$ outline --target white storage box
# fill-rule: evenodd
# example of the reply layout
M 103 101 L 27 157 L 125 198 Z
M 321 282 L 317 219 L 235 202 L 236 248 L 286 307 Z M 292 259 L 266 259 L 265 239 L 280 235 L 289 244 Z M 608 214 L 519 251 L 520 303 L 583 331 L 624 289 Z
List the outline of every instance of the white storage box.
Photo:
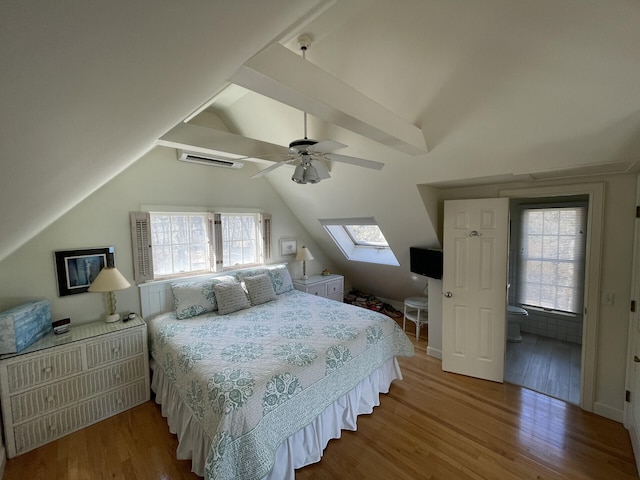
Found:
M 17 353 L 29 346 L 48 333 L 52 331 L 50 303 L 49 300 L 44 299 L 42 300 L 34 300 L 0 313 L 0 354 Z

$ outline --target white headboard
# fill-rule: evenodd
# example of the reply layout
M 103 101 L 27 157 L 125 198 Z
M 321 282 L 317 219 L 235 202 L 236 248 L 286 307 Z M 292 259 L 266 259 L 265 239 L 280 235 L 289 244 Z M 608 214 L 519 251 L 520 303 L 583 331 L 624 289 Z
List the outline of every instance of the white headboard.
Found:
M 212 278 L 226 275 L 235 276 L 238 272 L 260 268 L 266 268 L 278 266 L 283 264 L 272 264 L 262 267 L 260 266 L 249 268 L 215 273 L 188 277 L 175 278 L 164 280 L 143 283 L 138 285 L 140 290 L 141 312 L 142 318 L 146 319 L 153 315 L 174 310 L 175 309 L 171 284 L 176 283 L 189 282 L 206 280 Z

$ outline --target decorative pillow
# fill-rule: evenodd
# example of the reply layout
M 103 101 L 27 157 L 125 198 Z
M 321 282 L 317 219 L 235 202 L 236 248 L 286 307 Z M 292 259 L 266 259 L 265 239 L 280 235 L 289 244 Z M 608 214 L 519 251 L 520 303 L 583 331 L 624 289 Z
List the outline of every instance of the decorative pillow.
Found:
M 252 305 L 256 305 L 268 302 L 277 299 L 270 277 L 266 274 L 245 277 L 245 286 L 248 293 L 249 299 Z
M 291 277 L 286 265 L 279 265 L 279 266 L 268 268 L 267 272 L 271 280 L 274 290 L 277 295 L 290 291 L 294 289 Z
M 251 269 L 243 270 L 236 272 L 236 276 L 237 278 L 240 282 L 244 282 L 246 278 L 258 275 L 266 274 L 268 269 L 264 268 L 260 267 L 261 268 L 255 268 Z
M 216 301 L 212 287 L 211 281 L 203 281 L 201 282 L 195 282 L 175 283 L 171 285 L 174 301 L 176 317 L 179 319 L 185 319 L 213 311 L 216 307 Z
M 213 290 L 215 294 L 218 306 L 218 314 L 223 315 L 247 308 L 251 306 L 246 294 L 240 283 L 236 282 L 220 283 L 213 285 Z

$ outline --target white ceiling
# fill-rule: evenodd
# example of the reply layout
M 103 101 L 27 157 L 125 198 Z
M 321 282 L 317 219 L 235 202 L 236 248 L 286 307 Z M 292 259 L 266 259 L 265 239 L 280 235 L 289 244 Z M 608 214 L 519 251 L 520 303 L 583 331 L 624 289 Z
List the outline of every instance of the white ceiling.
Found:
M 510 0 L 339 0 L 335 2 L 316 0 L 157 3 L 149 0 L 141 2 L 85 1 L 64 9 L 48 3 L 3 2 L 0 17 L 0 99 L 0 160 L 3 169 L 0 178 L 0 260 L 141 156 L 154 142 L 220 91 L 245 63 L 251 66 L 275 41 L 296 52 L 296 37 L 303 32 L 314 37 L 306 61 L 381 107 L 400 124 L 421 129 L 428 151 L 409 153 L 376 141 L 347 122 L 327 120 L 319 111 L 309 117 L 309 135 L 319 140 L 330 138 L 350 146 L 338 152 L 386 163 L 381 173 L 338 163 L 331 166 L 332 178 L 314 186 L 292 184 L 290 168 L 278 169 L 261 181 L 270 181 L 313 235 L 318 231 L 317 219 L 340 216 L 373 216 L 402 243 L 436 242 L 432 226 L 407 225 L 406 219 L 426 215 L 416 184 L 450 185 L 494 179 L 529 179 L 637 169 L 640 153 L 640 3 L 636 0 L 547 0 L 514 2 Z M 302 135 L 302 115 L 292 97 L 309 97 L 303 86 L 294 85 L 294 93 L 279 102 L 250 91 L 212 106 L 233 133 L 283 147 Z M 371 120 L 362 98 L 355 96 L 361 124 Z M 295 82 L 295 70 L 284 73 Z

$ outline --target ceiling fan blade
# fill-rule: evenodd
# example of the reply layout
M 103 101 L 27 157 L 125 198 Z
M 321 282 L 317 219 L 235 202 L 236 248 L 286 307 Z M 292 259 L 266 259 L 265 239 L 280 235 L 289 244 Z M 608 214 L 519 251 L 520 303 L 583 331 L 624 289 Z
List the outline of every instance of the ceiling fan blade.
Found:
M 355 157 L 351 157 L 337 154 L 327 153 L 322 156 L 328 160 L 340 162 L 362 167 L 378 170 L 381 170 L 385 164 L 379 162 L 363 159 Z
M 258 172 L 251 177 L 252 179 L 261 177 L 282 166 L 290 163 L 292 162 L 296 159 L 295 157 L 290 159 L 277 162 L 266 168 Z
M 345 148 L 348 146 L 341 143 L 331 140 L 324 140 L 308 147 L 306 151 L 313 153 L 329 153 L 339 149 Z

